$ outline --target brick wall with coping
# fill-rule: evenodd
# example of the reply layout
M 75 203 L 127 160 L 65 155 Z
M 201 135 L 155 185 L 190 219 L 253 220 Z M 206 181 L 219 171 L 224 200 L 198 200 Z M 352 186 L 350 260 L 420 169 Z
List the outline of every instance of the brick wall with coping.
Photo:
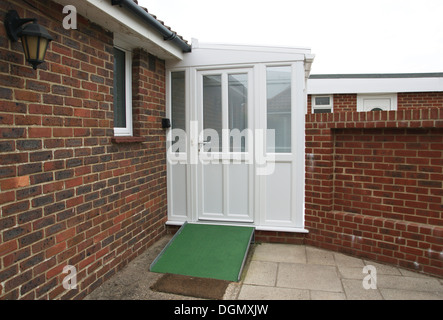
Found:
M 305 215 L 306 227 L 309 231 L 305 243 L 411 269 L 443 277 L 443 108 L 422 109 L 367 113 L 357 112 L 326 114 L 306 114 L 306 180 Z
M 437 107 L 443 107 L 443 92 L 412 92 L 410 93 L 397 93 L 397 110 L 407 110 Z M 333 94 L 333 113 L 342 112 L 352 112 L 357 111 L 357 94 Z M 312 113 L 312 95 L 308 95 L 307 104 L 307 113 Z
M 165 116 L 165 62 L 140 49 L 133 51 L 133 114 L 134 134 L 141 137 L 136 141 L 113 137 L 113 60 L 112 56 L 113 34 L 78 15 L 78 30 L 65 30 L 62 26 L 62 6 L 51 2 L 28 0 L 36 9 L 21 1 L 0 2 L 0 16 L 4 17 L 8 10 L 16 9 L 21 17 L 36 17 L 54 38 L 49 47 L 45 61 L 36 71 L 26 64 L 20 42 L 13 43 L 8 39 L 4 27 L 0 29 L 0 299 L 80 299 L 114 274 L 165 234 L 166 208 L 167 203 L 165 134 L 161 126 L 161 118 Z M 78 289 L 66 290 L 62 287 L 63 269 L 67 265 L 76 266 Z

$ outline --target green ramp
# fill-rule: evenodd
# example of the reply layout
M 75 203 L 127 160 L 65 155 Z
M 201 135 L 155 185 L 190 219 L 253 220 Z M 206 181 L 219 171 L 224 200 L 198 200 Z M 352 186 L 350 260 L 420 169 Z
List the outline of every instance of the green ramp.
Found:
M 180 229 L 150 266 L 150 271 L 161 273 L 167 273 L 232 281 L 239 281 L 243 267 L 251 241 L 254 235 L 254 227 L 248 227 L 185 223 Z

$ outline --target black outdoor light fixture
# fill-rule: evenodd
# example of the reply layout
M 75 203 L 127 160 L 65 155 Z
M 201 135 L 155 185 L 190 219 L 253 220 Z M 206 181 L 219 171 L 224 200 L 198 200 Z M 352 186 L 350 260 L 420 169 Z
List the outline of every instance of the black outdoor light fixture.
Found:
M 167 129 L 171 127 L 171 122 L 169 118 L 162 118 L 162 127 L 163 129 Z
M 24 53 L 26 60 L 32 65 L 34 70 L 37 69 L 37 66 L 44 61 L 45 56 L 48 45 L 53 39 L 46 29 L 37 23 L 37 19 L 33 18 L 28 18 L 22 19 L 15 10 L 10 10 L 6 15 L 4 23 L 8 35 L 11 41 L 18 41 L 18 38 L 21 38 Z M 22 26 L 29 22 L 33 22 L 24 26 Z

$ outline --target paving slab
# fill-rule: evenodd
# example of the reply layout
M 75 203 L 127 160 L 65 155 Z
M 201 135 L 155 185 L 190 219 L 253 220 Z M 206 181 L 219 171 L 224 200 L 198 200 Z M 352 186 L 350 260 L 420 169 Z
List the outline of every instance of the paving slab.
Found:
M 335 262 L 334 255 L 332 252 L 326 250 L 313 247 L 306 247 L 306 251 L 307 261 L 308 264 L 313 264 L 328 265 L 335 266 Z
M 253 254 L 252 260 L 268 261 L 277 262 L 302 263 L 306 263 L 306 253 L 305 246 L 300 246 L 288 244 L 276 244 L 264 243 L 256 246 Z
M 346 254 L 338 253 L 334 253 L 335 262 L 337 266 L 346 267 L 359 267 L 364 268 L 365 264 L 362 259 L 345 255 Z
M 396 275 L 401 276 L 402 274 L 398 268 L 394 266 L 384 265 L 385 264 L 377 263 L 372 261 L 368 261 L 364 260 L 364 263 L 367 265 L 371 265 L 375 267 L 376 269 L 377 274 Z
M 342 292 L 343 290 L 341 282 L 338 275 L 336 267 L 332 266 L 302 264 L 280 263 L 277 276 L 277 287 L 285 287 L 301 289 L 319 290 L 323 291 Z
M 348 300 L 382 300 L 383 298 L 379 291 L 376 289 L 365 289 L 363 286 L 362 281 L 358 280 L 347 279 L 343 279 L 342 281 L 346 296 Z
M 346 295 L 342 292 L 334 292 L 324 291 L 310 290 L 311 301 L 312 300 L 346 300 Z
M 271 287 L 267 286 L 260 286 L 245 284 L 244 283 L 238 297 L 239 300 L 310 300 L 310 295 L 309 290 L 296 289 L 292 288 Z
M 401 276 L 381 275 L 377 275 L 377 287 L 382 288 L 394 289 L 401 290 L 408 290 L 422 292 L 443 292 L 443 287 L 439 280 L 431 277 L 411 277 Z
M 426 278 L 431 277 L 428 275 L 412 271 L 405 269 L 399 268 L 399 272 L 400 272 L 402 276 L 412 277 L 419 278 Z M 443 281 L 443 279 L 438 279 L 441 281 Z
M 243 283 L 248 284 L 267 286 L 275 286 L 276 282 L 278 266 L 277 262 L 257 261 L 251 261 L 248 267 L 247 273 Z
M 438 292 L 435 293 L 431 292 L 424 292 L 408 290 L 389 289 L 385 289 L 381 288 L 380 291 L 384 299 L 389 300 L 443 300 L 443 292 Z
M 363 279 L 368 275 L 362 272 L 363 268 L 361 267 L 351 267 L 339 266 L 341 267 L 337 267 L 341 279 L 350 279 L 363 281 Z

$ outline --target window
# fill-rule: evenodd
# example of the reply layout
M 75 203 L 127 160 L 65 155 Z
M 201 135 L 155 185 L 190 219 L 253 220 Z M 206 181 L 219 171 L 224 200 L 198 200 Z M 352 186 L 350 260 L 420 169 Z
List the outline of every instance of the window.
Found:
M 228 119 L 230 135 L 230 152 L 245 152 L 246 148 L 245 141 L 246 138 L 235 139 L 231 135 L 235 129 L 235 132 L 243 132 L 248 126 L 247 122 L 248 82 L 248 74 L 244 73 L 239 74 L 228 74 L 228 102 L 229 108 L 228 115 Z
M 114 59 L 114 87 L 113 91 L 114 99 L 114 136 L 132 136 L 132 90 L 131 86 L 132 78 L 131 69 L 132 65 L 131 52 L 127 50 L 115 47 L 113 51 Z
M 357 97 L 357 111 L 365 112 L 370 111 L 384 111 L 397 110 L 397 94 L 391 94 L 369 95 L 360 95 L 360 93 Z
M 182 130 L 181 133 L 174 137 L 174 141 L 172 141 L 172 145 L 177 144 L 175 148 L 177 152 L 186 152 L 186 143 L 185 145 L 186 138 L 185 134 L 186 128 L 186 96 L 185 92 L 186 88 L 185 75 L 185 71 L 178 71 L 176 72 L 171 72 L 171 107 L 172 129 L 178 129 Z M 179 131 L 175 131 L 176 133 Z
M 333 97 L 331 96 L 312 96 L 312 113 L 329 113 L 333 112 Z
M 273 147 L 271 143 L 267 143 L 267 151 L 273 153 L 291 153 L 291 86 L 292 68 L 289 66 L 283 66 L 281 67 L 268 67 L 266 72 L 267 98 L 267 129 L 275 130 L 275 143 Z

